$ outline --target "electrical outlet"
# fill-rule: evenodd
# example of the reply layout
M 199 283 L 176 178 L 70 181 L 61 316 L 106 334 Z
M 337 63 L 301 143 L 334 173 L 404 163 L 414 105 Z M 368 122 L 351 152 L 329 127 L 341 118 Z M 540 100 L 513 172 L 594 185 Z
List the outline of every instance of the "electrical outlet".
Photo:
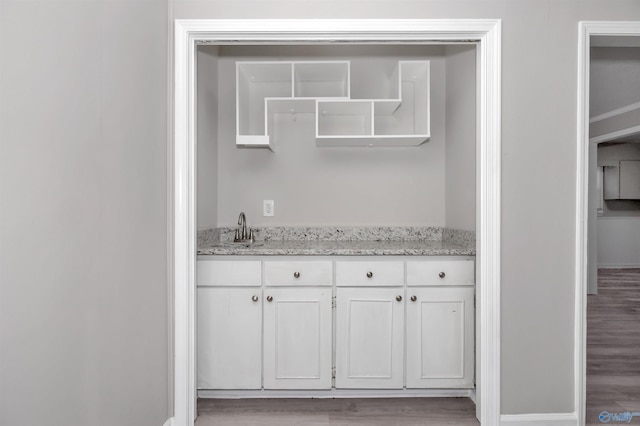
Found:
M 274 216 L 274 200 L 263 200 L 263 216 Z

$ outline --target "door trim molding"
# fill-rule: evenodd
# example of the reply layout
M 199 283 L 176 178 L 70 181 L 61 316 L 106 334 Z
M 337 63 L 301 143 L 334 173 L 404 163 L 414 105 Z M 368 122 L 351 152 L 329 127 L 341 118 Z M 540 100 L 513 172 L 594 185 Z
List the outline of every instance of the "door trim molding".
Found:
M 576 210 L 575 270 L 574 367 L 574 393 L 575 397 L 574 406 L 578 420 L 577 424 L 584 424 L 586 411 L 586 313 L 588 266 L 588 229 L 589 217 L 588 212 L 589 142 L 589 79 L 591 36 L 640 36 L 640 21 L 581 21 L 579 25 L 578 56 L 577 125 Z
M 173 187 L 173 264 L 174 338 L 174 426 L 192 426 L 195 418 L 195 263 L 196 259 L 195 156 L 195 53 L 197 43 L 228 44 L 295 44 L 348 42 L 371 43 L 395 42 L 417 44 L 450 43 L 477 43 L 479 76 L 478 99 L 477 191 L 477 277 L 478 323 L 480 334 L 477 351 L 480 378 L 476 396 L 481 402 L 481 424 L 494 425 L 500 421 L 500 307 L 501 103 L 501 20 L 473 19 L 415 20 L 411 19 L 391 20 L 338 19 L 286 20 L 257 19 L 253 20 L 175 20 L 174 47 L 174 98 Z

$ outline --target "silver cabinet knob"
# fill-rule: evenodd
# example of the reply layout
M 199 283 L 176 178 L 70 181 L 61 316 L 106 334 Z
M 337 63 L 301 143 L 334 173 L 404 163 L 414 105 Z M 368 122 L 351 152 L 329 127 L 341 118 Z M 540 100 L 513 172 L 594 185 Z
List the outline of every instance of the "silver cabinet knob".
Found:
M 440 272 L 439 275 L 440 278 L 445 278 L 446 275 L 445 272 Z
M 367 278 L 371 278 L 373 277 L 373 273 L 369 271 L 369 272 L 366 273 Z
M 401 295 L 397 295 L 396 298 L 396 299 L 398 302 L 402 301 L 402 297 Z
M 414 294 L 413 297 L 412 295 L 410 299 L 413 303 L 414 302 L 418 299 L 417 298 Z
M 271 296 L 267 296 L 267 298 L 266 298 L 268 302 L 272 302 L 273 301 L 273 297 Z
M 301 276 L 300 272 L 296 272 L 298 271 L 294 272 L 293 276 L 297 279 L 298 278 L 300 278 L 300 274 Z
M 253 302 L 257 302 L 259 298 L 258 297 L 257 295 L 253 295 L 251 299 L 252 299 Z

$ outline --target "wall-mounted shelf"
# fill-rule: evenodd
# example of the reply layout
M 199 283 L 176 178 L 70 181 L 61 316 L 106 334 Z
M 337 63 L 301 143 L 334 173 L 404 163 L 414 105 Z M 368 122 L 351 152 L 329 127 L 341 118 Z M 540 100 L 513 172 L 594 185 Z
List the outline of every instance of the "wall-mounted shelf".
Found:
M 274 148 L 274 115 L 284 113 L 314 113 L 316 118 L 315 138 L 317 146 L 326 147 L 357 146 L 417 146 L 430 138 L 430 61 L 399 61 L 396 69 L 389 78 L 390 88 L 389 99 L 352 99 L 350 91 L 351 82 L 350 61 L 264 62 L 236 62 L 236 117 L 237 131 L 236 142 L 238 146 Z

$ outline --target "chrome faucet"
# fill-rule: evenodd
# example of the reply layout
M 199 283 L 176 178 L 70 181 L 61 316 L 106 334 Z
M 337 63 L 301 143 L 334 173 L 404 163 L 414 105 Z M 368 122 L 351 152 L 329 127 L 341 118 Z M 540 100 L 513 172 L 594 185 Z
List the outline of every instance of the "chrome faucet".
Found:
M 245 213 L 241 212 L 238 219 L 238 227 L 236 228 L 234 242 L 254 242 L 253 234 L 252 229 L 251 231 L 250 227 L 247 233 L 246 218 Z

